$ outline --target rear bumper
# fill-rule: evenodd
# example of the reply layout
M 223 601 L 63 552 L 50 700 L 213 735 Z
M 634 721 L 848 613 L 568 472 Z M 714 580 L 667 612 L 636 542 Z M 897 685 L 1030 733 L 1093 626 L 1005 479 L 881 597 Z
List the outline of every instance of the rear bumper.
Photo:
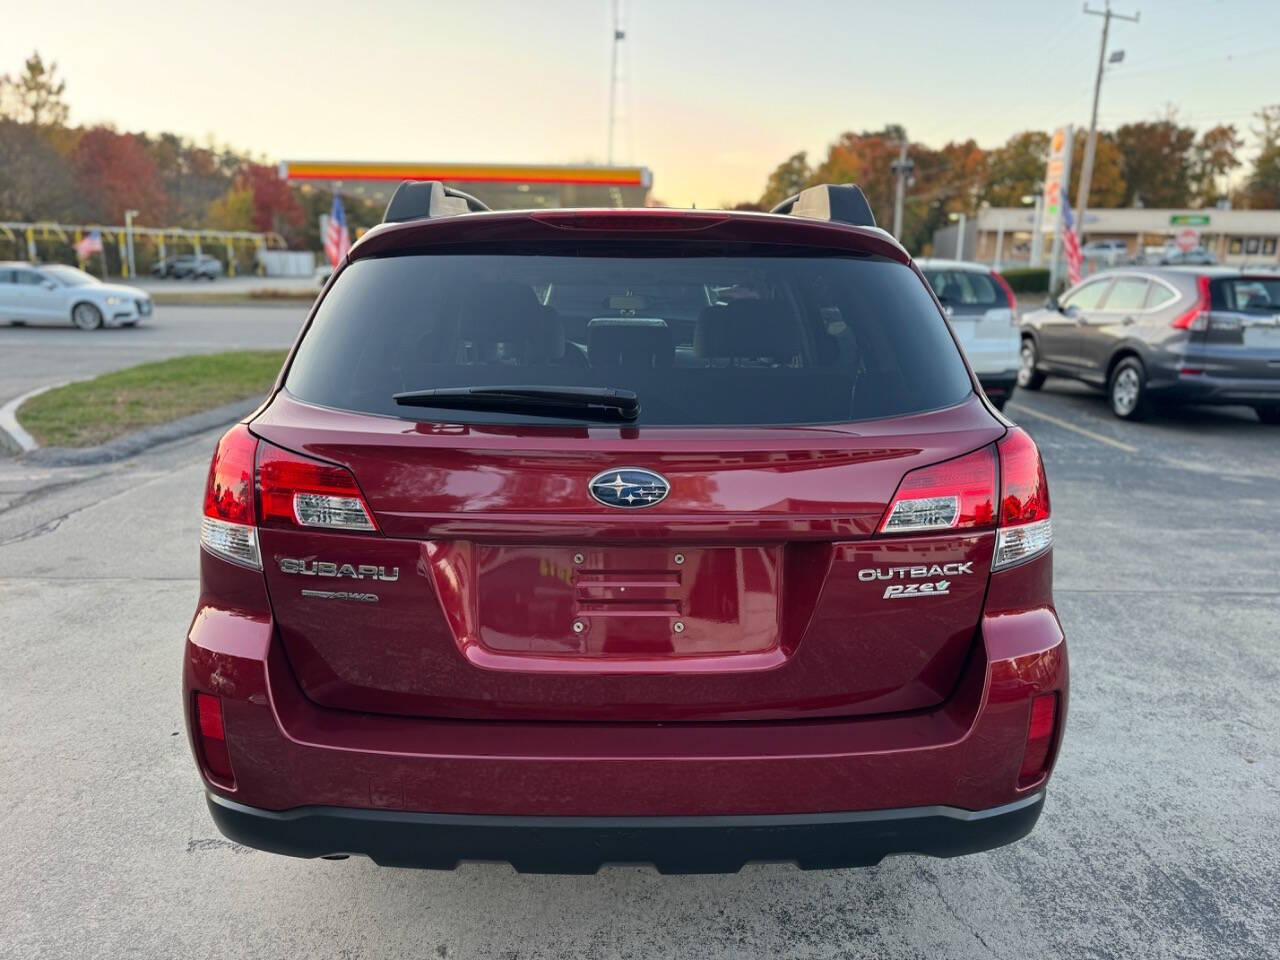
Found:
M 1052 551 L 991 578 L 984 617 L 966 666 L 949 696 L 932 710 L 806 720 L 645 723 L 451 720 L 352 712 L 318 706 L 302 693 L 276 634 L 259 573 L 204 557 L 205 589 L 185 646 L 183 687 L 190 733 L 194 692 L 212 693 L 220 698 L 235 784 L 205 780 L 215 820 L 225 835 L 248 845 L 300 857 L 360 852 L 384 863 L 448 866 L 460 859 L 508 859 L 522 869 L 593 870 L 602 862 L 644 860 L 669 870 L 734 869 L 747 860 L 787 860 L 814 867 L 873 863 L 892 852 L 953 856 L 1017 840 L 1034 825 L 1068 712 L 1068 663 L 1063 631 L 1049 599 Z M 1049 692 L 1057 696 L 1057 721 L 1046 765 L 1030 780 L 1020 774 L 1033 699 Z
M 1280 404 L 1280 369 L 1275 377 L 1263 378 L 1238 378 L 1209 375 L 1181 375 L 1174 373 L 1162 379 L 1148 382 L 1150 394 L 1166 400 L 1202 404 Z
M 979 382 L 988 396 L 994 399 L 1006 399 L 1011 396 L 1016 386 L 1018 373 L 1016 369 L 997 373 L 977 373 Z
M 651 863 L 662 873 L 734 873 L 750 862 L 793 862 L 805 870 L 874 865 L 890 854 L 912 854 L 949 857 L 978 852 L 1016 841 L 1029 833 L 1040 816 L 1045 793 L 1039 792 L 1008 804 L 977 812 L 942 806 L 892 810 L 763 816 L 616 817 L 549 817 L 449 815 L 327 807 L 306 807 L 276 812 L 246 806 L 213 794 L 207 796 L 210 813 L 222 834 L 244 845 L 285 855 L 308 858 L 360 853 L 385 866 L 452 869 L 465 860 L 509 862 L 520 872 L 590 874 L 609 863 Z

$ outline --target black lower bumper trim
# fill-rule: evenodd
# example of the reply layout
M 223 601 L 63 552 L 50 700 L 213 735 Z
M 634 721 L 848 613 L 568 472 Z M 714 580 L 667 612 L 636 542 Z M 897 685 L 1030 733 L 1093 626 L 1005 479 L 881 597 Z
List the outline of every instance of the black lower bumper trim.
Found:
M 305 858 L 358 854 L 388 866 L 452 869 L 465 860 L 509 862 L 520 872 L 590 874 L 609 863 L 650 863 L 663 873 L 733 873 L 749 862 L 793 862 L 805 870 L 873 865 L 893 853 L 949 857 L 978 852 L 1016 841 L 1029 833 L 1042 813 L 1043 791 L 1002 806 L 975 812 L 942 806 L 863 812 L 751 816 L 627 817 L 538 817 L 432 814 L 315 806 L 276 812 L 252 808 L 209 793 L 208 806 L 218 828 L 230 840 L 265 851 Z

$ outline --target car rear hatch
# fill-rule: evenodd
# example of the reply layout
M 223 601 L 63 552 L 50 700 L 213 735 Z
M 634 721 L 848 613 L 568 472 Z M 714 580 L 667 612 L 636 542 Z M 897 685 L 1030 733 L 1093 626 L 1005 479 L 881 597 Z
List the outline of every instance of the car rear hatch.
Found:
M 938 296 L 971 364 L 979 374 L 1007 373 L 1017 368 L 1020 343 L 1012 295 L 1003 279 L 993 272 L 927 267 L 923 272 Z
M 287 522 L 260 529 L 262 560 L 280 639 L 304 692 L 323 706 L 384 713 L 475 719 L 660 721 L 798 718 L 918 710 L 945 700 L 971 651 L 981 614 L 995 538 L 990 524 L 933 533 L 876 534 L 887 508 L 909 471 L 990 449 L 1005 430 L 983 407 L 927 292 L 907 266 L 888 258 L 742 254 L 649 244 L 640 249 L 456 256 L 423 254 L 358 261 L 339 274 L 302 341 L 280 393 L 251 426 L 260 439 L 259 482 L 284 475 L 263 463 L 305 457 L 343 468 L 376 529 L 340 531 Z M 404 406 L 391 399 L 396 392 L 493 384 L 631 389 L 642 410 L 630 423 L 584 413 Z M 570 306 L 604 285 L 593 318 Z M 644 507 L 623 502 L 633 491 L 648 499 Z M 691 288 L 705 298 L 699 310 L 688 305 Z
M 1273 382 L 1280 389 L 1280 276 L 1272 274 L 1200 278 L 1202 306 L 1206 287 L 1209 310 L 1190 324 L 1191 334 L 1183 367 L 1209 377 L 1246 381 Z M 1241 390 L 1249 390 L 1252 385 L 1241 383 Z

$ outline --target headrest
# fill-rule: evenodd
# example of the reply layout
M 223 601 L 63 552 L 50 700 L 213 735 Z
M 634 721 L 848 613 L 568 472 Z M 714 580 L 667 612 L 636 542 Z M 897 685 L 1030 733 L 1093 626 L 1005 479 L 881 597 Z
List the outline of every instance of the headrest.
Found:
M 659 318 L 608 317 L 591 319 L 588 324 L 588 357 L 592 367 L 618 366 L 651 368 L 672 366 L 675 352 L 674 339 L 665 321 Z
M 701 311 L 696 325 L 693 345 L 695 356 L 704 359 L 770 359 L 779 363 L 787 363 L 802 353 L 798 327 L 788 310 L 776 301 L 750 300 L 736 300 L 724 305 L 709 306 Z
M 559 359 L 564 353 L 564 338 L 563 325 L 557 312 L 540 304 L 529 286 L 513 282 L 478 284 L 467 290 L 462 303 L 460 330 L 461 337 L 474 343 L 482 359 L 495 359 L 497 344 L 504 344 L 503 358 L 528 363 Z

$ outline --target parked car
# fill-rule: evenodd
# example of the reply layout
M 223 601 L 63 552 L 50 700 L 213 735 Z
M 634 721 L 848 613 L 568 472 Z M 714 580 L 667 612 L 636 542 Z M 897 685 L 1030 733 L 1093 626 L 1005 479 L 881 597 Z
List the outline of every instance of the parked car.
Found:
M 1012 394 L 1017 381 L 1020 343 L 1016 297 L 1006 281 L 999 273 L 981 264 L 963 261 L 936 259 L 920 259 L 917 263 L 942 305 L 970 363 L 992 403 L 1000 410 Z
M 1088 242 L 1081 247 L 1082 258 L 1087 261 L 1094 261 L 1111 267 L 1127 256 L 1128 246 L 1124 240 L 1101 240 Z
M 768 214 L 656 209 L 471 212 L 481 205 L 437 183 L 401 184 L 381 224 L 359 240 L 320 300 L 265 405 L 220 438 L 208 475 L 201 531 L 201 592 L 185 645 L 184 686 L 189 735 L 214 821 L 231 840 L 302 858 L 362 853 L 383 864 L 450 868 L 465 859 L 508 860 L 521 870 L 593 872 L 604 862 L 653 862 L 661 871 L 733 871 L 749 860 L 792 860 L 807 868 L 870 864 L 893 852 L 953 856 L 1017 840 L 1039 817 L 1067 711 L 1067 655 L 1051 592 L 1051 501 L 1034 442 L 990 408 L 908 253 L 875 223 L 856 186 L 812 188 Z
M 134 326 L 153 313 L 153 305 L 149 294 L 137 288 L 121 284 L 108 284 L 79 269 L 61 264 L 38 264 L 14 261 L 0 262 L 0 320 L 19 325 L 34 323 L 72 324 L 83 330 L 91 330 L 106 326 Z
M 1213 254 L 1204 248 L 1197 248 L 1187 251 L 1180 250 L 1173 246 L 1168 246 L 1161 248 L 1146 248 L 1142 254 L 1125 261 L 1126 265 L 1139 266 L 1178 266 L 1191 265 L 1214 266 L 1219 262 Z
M 193 254 L 185 254 L 164 258 L 152 267 L 152 275 L 158 277 L 169 277 L 177 279 L 203 279 L 214 280 L 223 275 L 225 268 L 219 259 L 210 255 L 202 254 L 198 256 Z
M 1145 418 L 1154 402 L 1251 405 L 1264 423 L 1280 423 L 1280 275 L 1243 272 L 1229 268 L 1137 267 L 1117 269 L 1092 276 L 1040 310 L 1024 315 L 1019 387 L 1038 390 L 1048 374 L 1067 376 L 1106 389 L 1113 413 L 1122 419 Z

